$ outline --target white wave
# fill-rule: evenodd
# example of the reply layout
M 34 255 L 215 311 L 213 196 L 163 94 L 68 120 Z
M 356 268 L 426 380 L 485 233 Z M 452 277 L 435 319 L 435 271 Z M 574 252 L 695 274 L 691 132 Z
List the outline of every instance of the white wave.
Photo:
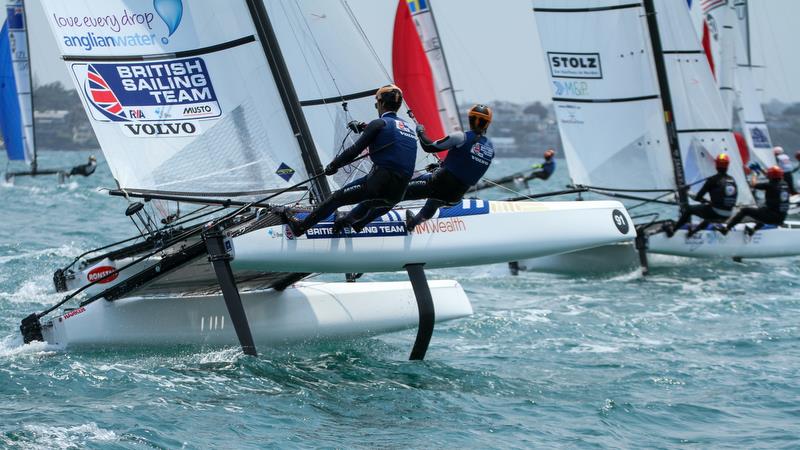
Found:
M 598 344 L 590 344 L 584 343 L 567 351 L 570 353 L 617 353 L 621 351 L 621 348 L 613 346 L 604 345 Z
M 49 277 L 37 277 L 37 278 L 25 281 L 15 292 L 0 292 L 0 301 L 4 301 L 16 304 L 27 304 L 31 303 L 42 304 L 49 304 L 57 302 L 62 298 L 62 294 L 54 292 L 51 281 Z
M 32 251 L 29 251 L 12 255 L 0 256 L 0 264 L 4 264 L 8 262 L 23 259 L 36 259 L 47 256 L 64 257 L 72 257 L 83 252 L 84 251 L 71 244 L 65 244 L 58 247 L 49 248 Z
M 109 442 L 119 440 L 117 434 L 110 430 L 106 430 L 101 428 L 94 422 L 68 427 L 37 425 L 29 424 L 24 426 L 25 430 L 33 434 L 32 441 L 29 448 L 44 449 L 62 449 L 81 448 L 90 443 L 97 442 Z
M 22 336 L 8 336 L 0 340 L 0 359 L 10 359 L 22 356 L 36 355 L 34 356 L 50 355 L 54 354 L 56 349 L 54 346 L 41 342 L 33 342 L 29 344 L 23 344 Z

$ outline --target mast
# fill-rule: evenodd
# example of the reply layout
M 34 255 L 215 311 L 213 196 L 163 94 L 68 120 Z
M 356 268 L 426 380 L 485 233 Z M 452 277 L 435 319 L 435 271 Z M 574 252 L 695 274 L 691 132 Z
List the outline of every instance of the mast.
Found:
M 301 105 L 276 36 L 265 7 L 261 0 L 246 0 L 247 5 L 259 37 L 263 44 L 264 52 L 277 86 L 294 134 L 299 144 L 307 173 L 312 177 L 323 173 L 324 169 L 318 154 L 307 122 L 303 113 Z M 331 193 L 327 180 L 322 176 L 312 181 L 312 190 L 315 200 L 319 202 L 329 197 Z
M 449 67 L 446 56 L 446 53 L 442 44 L 438 27 L 432 5 L 429 4 L 428 7 L 430 12 L 431 18 L 438 41 L 438 45 L 442 55 L 442 58 L 449 87 L 449 94 L 452 98 L 453 102 L 458 110 L 458 104 Z M 462 118 L 460 112 L 456 114 L 459 126 L 463 132 L 465 130 Z
M 654 58 L 664 114 L 664 118 L 669 142 L 676 184 L 678 189 L 680 207 L 683 211 L 688 205 L 688 195 L 686 190 L 681 188 L 686 184 L 678 138 L 677 130 L 675 125 L 672 102 L 661 40 L 654 2 L 654 0 L 643 0 Z
M 29 24 L 27 16 L 27 8 L 24 0 L 22 0 L 24 26 L 27 46 L 26 50 L 28 69 L 30 102 L 31 108 L 31 124 L 30 122 L 32 140 L 31 144 L 33 151 L 33 160 L 31 164 L 32 174 L 36 176 L 38 163 L 38 152 L 36 143 L 35 120 L 34 94 L 33 75 L 32 62 L 30 48 L 31 50 L 31 45 L 29 29 Z
M 748 66 L 752 66 L 752 51 L 751 36 L 750 23 L 749 2 L 746 0 L 744 0 L 742 4 L 744 11 L 746 26 L 746 42 L 747 62 Z

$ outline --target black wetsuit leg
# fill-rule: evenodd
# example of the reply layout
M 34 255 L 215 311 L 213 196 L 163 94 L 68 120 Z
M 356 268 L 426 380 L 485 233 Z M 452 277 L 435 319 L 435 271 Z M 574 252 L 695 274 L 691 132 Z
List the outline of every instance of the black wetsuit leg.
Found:
M 534 172 L 533 172 L 529 178 L 530 179 L 535 179 L 548 180 L 550 176 L 546 171 L 542 170 L 538 170 Z
M 738 213 L 728 222 L 726 226 L 729 231 L 731 229 L 736 225 L 740 223 L 745 217 L 749 217 L 757 222 L 757 229 L 762 228 L 765 224 L 770 225 L 780 225 L 785 221 L 786 214 L 778 213 L 765 207 L 757 208 L 746 207 L 740 209 Z
M 402 200 L 409 182 L 409 177 L 384 168 L 374 167 L 364 182 L 352 187 L 346 198 L 349 202 L 338 206 L 356 203 L 360 203 L 340 221 L 343 226 L 351 226 L 357 231 L 373 220 L 388 212 L 393 207 Z M 348 186 L 341 191 L 348 191 Z M 334 208 L 329 214 L 333 212 Z
M 707 205 L 700 204 L 698 205 L 689 205 L 684 211 L 674 226 L 674 230 L 677 231 L 685 225 L 690 222 L 692 216 L 696 216 L 704 218 L 708 217 L 708 213 L 711 208 Z
M 427 174 L 412 180 L 406 193 L 404 200 L 428 199 L 425 204 L 420 210 L 414 218 L 412 225 L 417 225 L 431 218 L 440 207 L 455 203 L 461 200 L 464 194 L 469 190 L 469 186 L 465 186 L 450 173 L 443 168 L 432 174 Z
M 795 195 L 798 193 L 795 188 L 793 174 L 792 172 L 785 172 L 784 175 L 784 180 L 787 184 L 789 188 L 791 195 Z

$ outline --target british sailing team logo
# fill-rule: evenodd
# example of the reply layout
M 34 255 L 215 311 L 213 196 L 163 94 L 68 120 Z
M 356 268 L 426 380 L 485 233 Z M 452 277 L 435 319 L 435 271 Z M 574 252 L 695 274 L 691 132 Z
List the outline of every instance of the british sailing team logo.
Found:
M 93 65 L 89 65 L 87 75 L 87 96 L 96 108 L 111 121 L 127 121 L 123 113 L 123 109 L 119 100 L 102 76 Z

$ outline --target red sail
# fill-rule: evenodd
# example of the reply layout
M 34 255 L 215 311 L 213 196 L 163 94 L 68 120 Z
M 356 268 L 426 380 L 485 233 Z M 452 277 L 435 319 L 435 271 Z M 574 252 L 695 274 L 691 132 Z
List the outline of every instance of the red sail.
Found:
M 419 123 L 424 125 L 428 136 L 433 139 L 439 139 L 445 135 L 439 112 L 432 71 L 408 6 L 407 0 L 399 0 L 395 19 L 394 30 L 392 59 L 394 82 L 403 90 L 405 99 Z M 438 153 L 439 158 L 444 158 L 446 153 Z
M 747 167 L 750 159 L 750 156 L 747 143 L 745 138 L 742 134 L 738 132 L 734 132 L 735 139 L 743 164 L 745 167 L 745 172 L 749 174 L 749 168 Z
M 716 79 L 715 65 L 712 53 L 711 44 L 711 40 L 710 31 L 708 23 L 704 19 L 703 24 L 703 28 L 702 45 L 707 57 L 712 74 Z

